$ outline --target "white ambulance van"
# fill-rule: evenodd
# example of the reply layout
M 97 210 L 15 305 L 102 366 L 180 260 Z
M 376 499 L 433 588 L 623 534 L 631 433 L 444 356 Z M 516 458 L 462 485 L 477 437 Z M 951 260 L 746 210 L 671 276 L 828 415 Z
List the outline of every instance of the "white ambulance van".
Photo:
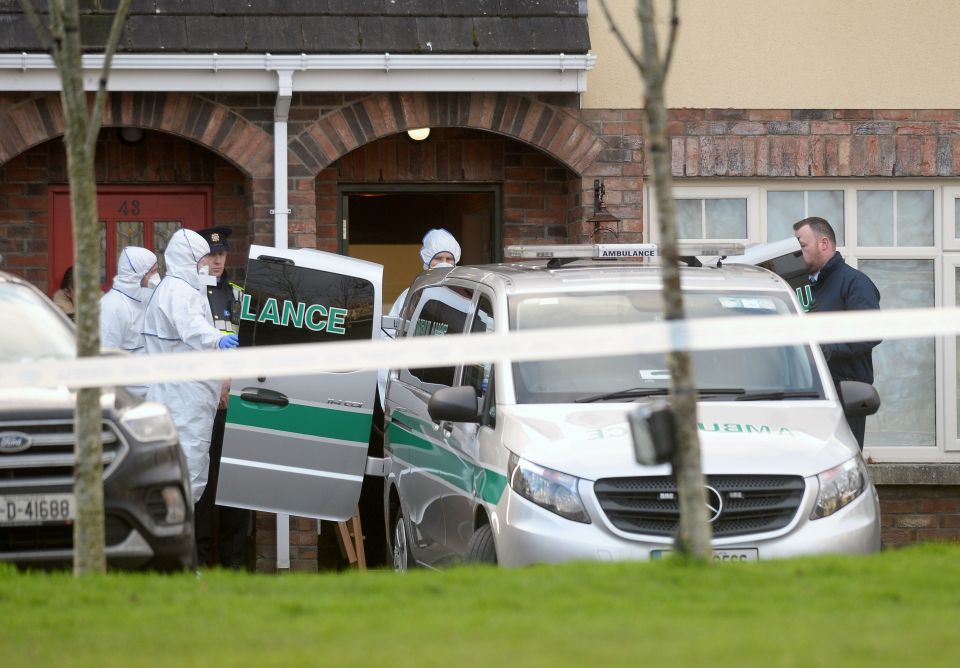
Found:
M 515 566 L 541 562 L 657 558 L 671 550 L 679 518 L 676 483 L 668 466 L 640 466 L 635 458 L 627 415 L 638 406 L 668 395 L 669 378 L 664 354 L 602 355 L 602 340 L 577 359 L 391 369 L 386 392 L 383 452 L 367 453 L 377 384 L 375 370 L 298 377 L 233 379 L 217 503 L 339 521 L 354 514 L 366 472 L 376 470 L 383 514 L 369 525 L 382 526 L 395 569 L 476 561 Z M 835 389 L 819 347 L 807 344 L 691 353 L 699 400 L 698 423 L 715 558 L 722 560 L 753 560 L 814 554 L 875 552 L 880 546 L 878 498 L 844 414 L 871 414 L 880 404 L 872 386 L 848 382 Z M 653 322 L 661 318 L 661 277 L 658 263 L 647 260 L 571 260 L 571 255 L 600 256 L 603 247 L 563 247 L 521 248 L 507 253 L 539 259 L 494 265 L 434 270 L 421 274 L 411 286 L 398 329 L 399 337 L 460 336 L 466 348 L 473 336 L 576 326 Z M 240 346 L 368 339 L 381 321 L 380 266 L 313 250 L 284 251 L 252 246 L 240 330 Z M 793 288 L 773 272 L 748 264 L 772 260 L 755 255 L 713 265 L 680 268 L 688 318 L 790 314 L 805 318 Z M 780 250 L 794 270 L 799 249 Z

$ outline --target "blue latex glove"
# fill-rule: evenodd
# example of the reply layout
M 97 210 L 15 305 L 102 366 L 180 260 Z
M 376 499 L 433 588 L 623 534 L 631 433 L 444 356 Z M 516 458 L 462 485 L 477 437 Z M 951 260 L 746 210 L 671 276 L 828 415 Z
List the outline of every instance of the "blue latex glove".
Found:
M 223 349 L 229 349 L 238 348 L 239 344 L 238 338 L 236 334 L 228 334 L 219 339 L 217 344 L 218 348 Z

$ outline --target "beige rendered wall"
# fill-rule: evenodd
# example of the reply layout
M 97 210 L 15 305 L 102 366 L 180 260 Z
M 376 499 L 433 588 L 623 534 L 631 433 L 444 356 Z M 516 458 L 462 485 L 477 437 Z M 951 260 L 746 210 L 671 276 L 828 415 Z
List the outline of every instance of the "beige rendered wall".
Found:
M 890 109 L 960 108 L 960 0 L 679 0 L 680 32 L 667 89 L 667 105 L 673 108 L 867 108 Z M 581 102 L 585 108 L 635 108 L 643 106 L 639 76 L 609 29 L 598 0 L 588 0 L 592 52 L 599 56 L 595 69 L 588 74 L 588 89 Z M 640 39 L 634 0 L 607 0 L 615 19 L 635 46 Z M 666 25 L 669 2 L 657 0 L 658 22 Z

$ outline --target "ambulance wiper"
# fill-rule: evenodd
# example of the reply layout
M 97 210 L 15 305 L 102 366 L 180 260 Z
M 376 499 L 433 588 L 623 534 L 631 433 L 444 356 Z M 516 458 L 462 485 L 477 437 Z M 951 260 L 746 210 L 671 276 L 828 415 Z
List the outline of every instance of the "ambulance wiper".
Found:
M 651 396 L 660 396 L 669 394 L 669 388 L 647 388 L 637 387 L 606 393 L 585 396 L 574 400 L 577 403 L 588 403 L 608 400 L 630 398 L 639 398 Z
M 747 392 L 735 398 L 736 401 L 749 401 L 772 400 L 774 401 L 786 399 L 803 398 L 811 398 L 816 399 L 821 398 L 821 394 L 816 391 L 753 391 Z

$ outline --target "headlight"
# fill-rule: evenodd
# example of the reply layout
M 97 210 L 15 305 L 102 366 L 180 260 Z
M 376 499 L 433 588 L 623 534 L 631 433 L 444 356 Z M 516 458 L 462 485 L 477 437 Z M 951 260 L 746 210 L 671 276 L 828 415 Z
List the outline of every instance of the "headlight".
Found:
M 510 486 L 516 493 L 530 501 L 569 520 L 585 523 L 591 523 L 577 490 L 579 479 L 573 476 L 539 466 L 523 459 L 511 453 L 508 468 Z
M 146 443 L 176 440 L 177 434 L 175 427 L 166 408 L 161 404 L 150 402 L 144 402 L 125 412 L 120 419 L 121 424 L 139 441 Z
M 863 493 L 867 486 L 868 476 L 865 465 L 861 457 L 858 455 L 843 464 L 818 474 L 819 491 L 815 507 L 811 515 L 811 519 L 817 519 L 829 516 L 850 503 Z

